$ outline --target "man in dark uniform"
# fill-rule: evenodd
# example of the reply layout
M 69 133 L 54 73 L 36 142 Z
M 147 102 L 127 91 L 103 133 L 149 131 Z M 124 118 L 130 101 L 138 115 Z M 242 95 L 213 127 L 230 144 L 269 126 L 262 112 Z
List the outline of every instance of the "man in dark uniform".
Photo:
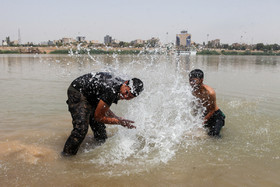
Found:
M 126 81 L 118 77 L 114 77 L 111 73 L 100 72 L 95 74 L 90 73 L 79 77 L 72 82 L 68 89 L 67 96 L 68 94 L 68 100 L 66 101 L 68 105 L 68 109 L 71 114 L 72 118 L 73 129 L 65 144 L 62 155 L 67 156 L 76 154 L 88 131 L 89 124 L 94 134 L 94 137 L 98 142 L 103 143 L 107 140 L 107 136 L 104 124 L 117 124 L 131 129 L 136 127 L 132 125 L 133 121 L 116 116 L 110 109 L 111 104 L 113 103 L 117 104 L 118 100 L 129 100 L 139 95 L 143 90 L 143 83 L 140 79 L 134 78 Z
M 204 116 L 204 127 L 208 129 L 208 135 L 216 137 L 220 137 L 220 132 L 225 123 L 225 116 L 222 111 L 221 111 L 217 105 L 216 100 L 216 94 L 213 88 L 203 83 L 204 75 L 203 71 L 199 69 L 194 69 L 196 70 L 192 70 L 189 74 L 189 82 L 192 88 L 193 88 L 192 93 L 195 97 L 199 99 L 200 104 L 204 106 L 206 110 Z

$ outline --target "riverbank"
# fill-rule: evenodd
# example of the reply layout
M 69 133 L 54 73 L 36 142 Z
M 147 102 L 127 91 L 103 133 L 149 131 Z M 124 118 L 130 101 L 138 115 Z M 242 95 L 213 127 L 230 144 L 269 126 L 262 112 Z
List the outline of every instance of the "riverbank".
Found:
M 43 47 L 14 47 L 0 46 L 0 54 L 128 54 L 151 53 L 164 53 L 164 50 L 160 52 L 160 51 L 152 48 L 148 50 L 143 50 L 143 48 L 134 48 L 126 47 L 122 48 L 104 47 L 99 47 L 90 49 L 84 48 L 76 49 L 78 48 L 66 47 L 53 47 L 49 46 Z M 197 55 L 251 55 L 274 56 L 280 56 L 280 51 L 259 51 L 253 50 L 255 51 L 245 50 L 247 51 L 241 50 L 228 50 L 214 49 L 211 49 L 207 50 L 201 50 L 197 51 Z M 170 54 L 173 51 L 169 51 Z
M 35 53 L 42 54 L 48 54 L 53 51 L 60 49 L 61 48 L 55 47 L 22 47 L 24 46 L 17 47 L 1 46 L 0 47 L 0 54 L 37 54 Z
M 197 55 L 254 55 L 271 56 L 280 56 L 280 52 L 278 51 L 274 52 L 270 51 L 252 51 L 248 50 L 244 51 L 240 50 L 236 51 L 238 50 L 202 50 L 197 52 Z
M 0 46 L 0 54 L 69 54 L 73 53 L 73 54 L 77 53 L 82 54 L 89 54 L 87 53 L 94 54 L 111 54 L 115 53 L 120 54 L 138 54 L 141 52 L 142 48 L 119 48 L 105 47 L 91 48 L 93 49 L 82 48 L 62 47 L 48 47 L 50 46 L 42 47 L 12 47 Z

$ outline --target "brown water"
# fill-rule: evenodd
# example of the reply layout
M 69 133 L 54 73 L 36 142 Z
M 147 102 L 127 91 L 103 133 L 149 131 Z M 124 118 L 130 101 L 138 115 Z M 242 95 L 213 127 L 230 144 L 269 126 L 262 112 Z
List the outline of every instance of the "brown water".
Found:
M 0 55 L 0 157 L 0 186 L 167 186 L 280 186 L 280 126 L 280 57 L 248 56 L 204 56 L 186 57 L 147 55 L 134 56 L 102 55 L 97 56 L 61 55 Z M 137 98 L 131 101 L 122 101 L 117 105 L 112 106 L 112 110 L 119 115 L 136 121 L 137 129 L 130 130 L 117 126 L 107 125 L 109 140 L 100 147 L 92 140 L 92 134 L 90 130 L 77 155 L 71 158 L 61 158 L 60 153 L 72 128 L 70 115 L 65 102 L 67 88 L 73 79 L 85 73 L 109 70 L 126 78 L 138 77 L 144 81 L 145 91 Z M 222 139 L 214 139 L 207 137 L 201 126 L 200 116 L 192 116 L 190 104 L 193 99 L 191 95 L 187 77 L 189 69 L 200 68 L 205 71 L 205 83 L 216 89 L 218 105 L 226 115 L 226 124 L 221 133 Z

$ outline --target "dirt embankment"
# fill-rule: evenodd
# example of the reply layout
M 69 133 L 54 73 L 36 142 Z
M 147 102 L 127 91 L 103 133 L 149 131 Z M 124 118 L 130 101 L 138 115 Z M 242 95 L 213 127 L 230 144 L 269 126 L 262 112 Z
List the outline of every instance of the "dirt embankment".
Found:
M 58 50 L 65 50 L 68 48 L 49 47 L 21 47 L 23 46 L 17 47 L 12 47 L 0 46 L 0 50 L 5 51 L 16 51 L 20 53 L 34 53 L 43 54 L 47 54 L 53 51 Z
M 34 53 L 43 54 L 48 54 L 51 52 L 59 50 L 69 50 L 71 49 L 76 50 L 76 47 L 59 47 L 53 46 L 55 47 L 50 46 L 42 47 L 24 47 L 22 46 L 18 47 L 4 46 L 0 46 L 0 51 L 5 51 L 5 52 L 9 51 L 14 52 L 26 54 L 25 53 L 29 54 L 27 53 L 36 54 Z M 124 48 L 102 47 L 98 47 L 99 50 L 108 51 L 116 51 L 120 50 L 125 51 L 142 50 L 142 48 L 130 48 L 128 47 Z

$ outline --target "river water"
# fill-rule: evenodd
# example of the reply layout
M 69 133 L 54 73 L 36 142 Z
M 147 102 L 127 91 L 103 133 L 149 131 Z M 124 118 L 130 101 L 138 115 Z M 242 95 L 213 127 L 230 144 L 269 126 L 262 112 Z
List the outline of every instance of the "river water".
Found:
M 252 56 L 202 56 L 144 55 L 112 55 L 82 56 L 73 54 L 69 55 L 0 55 L 0 129 L 0 186 L 169 186 L 280 186 L 280 125 L 280 57 Z M 75 78 L 88 72 L 109 71 L 126 79 L 137 77 L 144 81 L 145 90 L 140 96 L 130 101 L 120 101 L 118 105 L 113 104 L 111 109 L 118 115 L 135 121 L 136 129 L 127 129 L 119 126 L 107 125 L 108 140 L 101 146 L 97 145 L 90 129 L 77 155 L 70 158 L 64 158 L 59 155 L 72 129 L 71 118 L 66 105 L 66 92 L 69 85 Z M 204 83 L 214 88 L 216 92 L 218 105 L 226 116 L 226 123 L 221 132 L 222 139 L 209 138 L 202 127 L 201 114 L 193 115 L 191 104 L 194 99 L 188 83 L 188 72 L 195 68 L 201 68 L 205 74 Z

